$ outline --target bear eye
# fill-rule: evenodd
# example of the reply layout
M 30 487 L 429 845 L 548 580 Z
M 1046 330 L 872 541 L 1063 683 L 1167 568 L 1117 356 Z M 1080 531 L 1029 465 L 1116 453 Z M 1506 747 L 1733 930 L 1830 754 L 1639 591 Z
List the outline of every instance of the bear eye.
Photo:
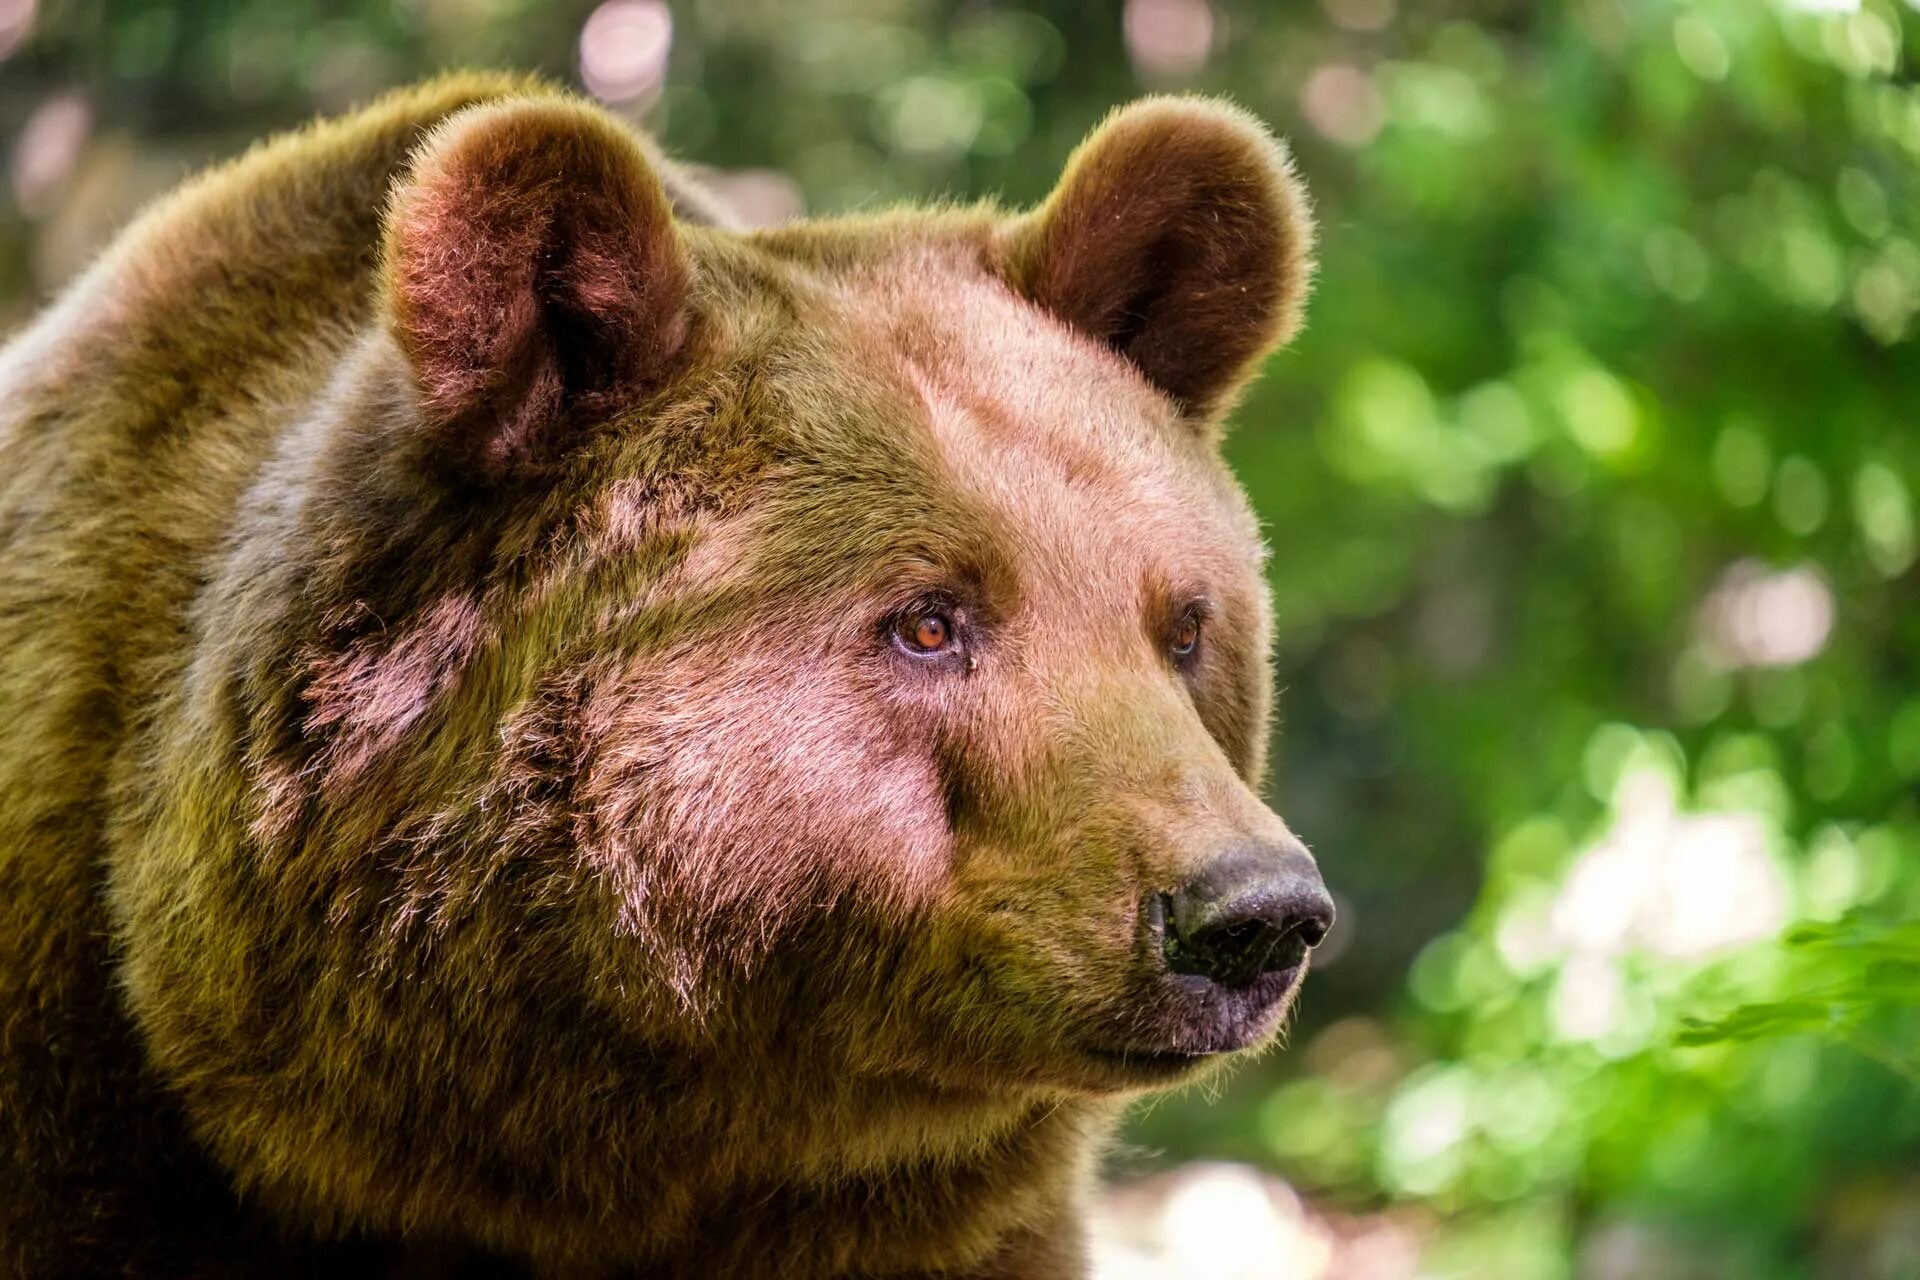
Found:
M 954 645 L 955 629 L 952 619 L 947 613 L 934 609 L 914 609 L 902 614 L 895 621 L 893 632 L 896 643 L 909 654 L 923 657 L 939 655 L 949 651 Z
M 1169 640 L 1169 651 L 1177 662 L 1182 662 L 1192 657 L 1197 650 L 1202 635 L 1203 619 L 1198 607 L 1190 606 L 1179 616 Z

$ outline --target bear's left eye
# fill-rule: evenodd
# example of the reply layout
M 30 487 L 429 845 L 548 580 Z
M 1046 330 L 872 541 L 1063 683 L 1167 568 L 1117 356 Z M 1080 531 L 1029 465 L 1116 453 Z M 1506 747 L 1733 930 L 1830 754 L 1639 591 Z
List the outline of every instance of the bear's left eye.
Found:
M 1176 662 L 1183 662 L 1193 656 L 1198 649 L 1203 629 L 1203 617 L 1198 607 L 1189 607 L 1178 617 L 1169 639 L 1169 652 Z
M 952 650 L 955 644 L 955 626 L 949 613 L 936 609 L 913 609 L 901 614 L 895 621 L 893 633 L 896 644 L 911 655 L 921 657 L 937 656 Z

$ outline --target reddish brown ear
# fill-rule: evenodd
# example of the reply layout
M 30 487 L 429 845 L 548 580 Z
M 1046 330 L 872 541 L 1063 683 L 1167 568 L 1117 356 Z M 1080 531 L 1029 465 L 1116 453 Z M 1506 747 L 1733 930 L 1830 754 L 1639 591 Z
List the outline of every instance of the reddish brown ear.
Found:
M 1056 190 L 1042 206 L 1013 225 L 1007 239 L 1008 267 L 1015 287 L 1066 322 L 1119 350 L 1193 418 L 1211 418 L 1229 402 L 1259 358 L 1294 334 L 1310 277 L 1311 224 L 1306 199 L 1282 147 L 1255 118 L 1230 104 L 1194 97 L 1149 98 L 1117 110 L 1075 151 Z
M 645 394 L 669 375 L 685 340 L 691 268 L 666 196 L 632 133 L 592 106 L 558 99 L 529 99 L 477 107 L 452 118 L 424 143 L 388 214 L 385 243 L 388 324 L 416 369 L 432 452 L 466 475 L 494 475 L 555 448 L 566 424 L 608 412 Z

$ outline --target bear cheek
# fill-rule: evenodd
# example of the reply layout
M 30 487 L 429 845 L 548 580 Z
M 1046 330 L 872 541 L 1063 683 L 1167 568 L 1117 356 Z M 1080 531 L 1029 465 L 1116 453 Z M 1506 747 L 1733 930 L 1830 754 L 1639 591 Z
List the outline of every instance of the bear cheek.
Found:
M 1122 814 L 1104 814 L 1102 802 L 1069 785 L 1053 793 L 1022 792 L 1017 798 L 995 798 L 992 781 L 977 779 L 975 819 L 956 828 L 954 896 L 961 905 L 970 960 L 991 997 L 1029 1037 L 1051 1038 L 1063 1023 L 1095 1018 L 1133 989 L 1141 882 Z
M 595 742 L 583 797 L 598 847 L 589 853 L 630 902 L 664 894 L 707 914 L 745 913 L 774 932 L 825 900 L 853 897 L 868 906 L 903 910 L 923 900 L 944 880 L 952 854 L 933 762 L 913 753 L 852 680 L 823 663 L 805 664 L 777 654 L 720 659 L 709 665 L 681 655 L 629 671 L 594 697 L 586 710 L 586 732 Z

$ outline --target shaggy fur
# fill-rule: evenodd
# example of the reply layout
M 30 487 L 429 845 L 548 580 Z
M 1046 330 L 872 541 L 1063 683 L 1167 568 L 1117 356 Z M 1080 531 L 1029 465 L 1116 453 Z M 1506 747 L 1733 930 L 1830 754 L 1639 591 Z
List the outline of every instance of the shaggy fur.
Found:
M 1213 423 L 1257 358 L 1294 326 L 1307 274 L 1305 207 L 1276 143 L 1239 111 L 1196 99 L 1127 107 L 1079 151 L 1058 193 L 1035 213 L 907 210 L 747 234 L 689 221 L 679 174 L 597 109 L 512 78 L 456 77 L 264 147 L 161 202 L 0 358 L 0 1050 L 0 1272 L 27 1277 L 456 1274 L 1066 1278 L 1081 1273 L 1078 1198 L 1123 1099 L 1194 1075 L 1151 1054 L 1227 1055 L 1270 1039 L 1285 1000 L 1257 1019 L 1170 997 L 1142 905 L 1241 840 L 1289 838 L 1256 796 L 1267 717 L 1267 608 L 1255 522 L 1217 454 Z M 951 652 L 917 657 L 891 641 L 897 619 L 937 609 L 958 632 Z M 1198 652 L 1173 664 L 1165 638 L 1195 609 L 1206 623 Z

